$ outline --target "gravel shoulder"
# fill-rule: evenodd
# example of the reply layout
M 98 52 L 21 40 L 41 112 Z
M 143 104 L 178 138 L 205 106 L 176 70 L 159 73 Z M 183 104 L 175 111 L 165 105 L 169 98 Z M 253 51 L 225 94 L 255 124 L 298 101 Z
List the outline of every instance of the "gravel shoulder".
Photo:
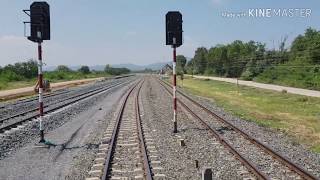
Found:
M 84 179 L 86 173 L 97 150 L 99 140 L 111 114 L 118 99 L 127 87 L 122 86 L 106 93 L 103 93 L 84 102 L 79 103 L 72 107 L 59 112 L 46 118 L 48 124 L 46 124 L 47 130 L 46 138 L 59 146 L 48 149 L 35 147 L 34 145 L 38 140 L 34 122 L 31 126 L 32 131 L 17 131 L 15 136 L 9 139 L 0 139 L 2 145 L 9 142 L 21 144 L 16 147 L 12 147 L 12 151 L 9 151 L 7 155 L 0 161 L 0 177 L 3 179 L 20 179 L 18 180 L 28 179 Z M 29 143 L 22 143 L 26 141 Z

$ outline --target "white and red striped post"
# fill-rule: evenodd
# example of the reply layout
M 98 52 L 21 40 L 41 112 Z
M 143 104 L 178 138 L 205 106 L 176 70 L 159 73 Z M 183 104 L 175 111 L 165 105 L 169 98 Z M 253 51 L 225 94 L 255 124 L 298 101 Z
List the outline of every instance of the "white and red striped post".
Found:
M 44 107 L 43 102 L 43 78 L 42 65 L 43 67 L 42 58 L 42 48 L 41 44 L 42 42 L 43 41 L 39 40 L 38 45 L 38 78 L 39 88 L 38 92 L 39 98 L 39 119 L 40 139 L 40 143 L 45 143 L 44 136 L 43 119 L 44 112 L 43 107 Z M 41 32 L 38 32 L 38 36 L 40 40 L 41 38 Z
M 174 127 L 173 133 L 177 133 L 177 107 L 176 90 L 176 44 L 175 46 L 176 42 L 176 38 L 173 38 L 173 47 L 172 45 L 173 49 L 173 107 L 174 107 L 173 111 L 174 115 L 173 119 Z

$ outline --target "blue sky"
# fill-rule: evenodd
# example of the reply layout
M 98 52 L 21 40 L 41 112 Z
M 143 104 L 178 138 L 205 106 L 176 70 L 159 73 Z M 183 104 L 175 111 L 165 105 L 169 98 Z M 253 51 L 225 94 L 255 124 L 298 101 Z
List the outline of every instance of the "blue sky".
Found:
M 44 60 L 47 65 L 57 65 L 61 64 L 72 65 L 79 65 L 83 64 L 92 65 L 117 64 L 121 63 L 148 64 L 156 62 L 165 62 L 171 59 L 171 50 L 169 46 L 165 46 L 165 27 L 164 18 L 167 11 L 178 10 L 183 14 L 184 44 L 178 50 L 178 54 L 182 54 L 192 58 L 195 48 L 201 46 L 210 47 L 218 44 L 231 42 L 235 40 L 247 41 L 252 40 L 264 42 L 270 48 L 277 47 L 281 38 L 287 35 L 290 43 L 296 35 L 303 33 L 308 26 L 320 30 L 320 0 L 303 1 L 299 0 L 284 0 L 280 1 L 274 0 L 263 1 L 259 0 L 139 0 L 50 0 L 51 20 L 51 40 L 44 43 Z M 32 1 L 26 0 L 0 0 L 0 65 L 22 61 L 32 58 L 36 58 L 36 44 L 28 41 L 23 35 L 23 22 L 29 19 L 21 10 L 28 9 Z M 276 9 L 303 8 L 308 8 L 312 10 L 311 16 L 307 18 L 301 17 L 265 17 L 255 18 L 251 17 L 233 18 L 222 17 L 222 12 L 246 12 L 251 8 L 272 8 Z

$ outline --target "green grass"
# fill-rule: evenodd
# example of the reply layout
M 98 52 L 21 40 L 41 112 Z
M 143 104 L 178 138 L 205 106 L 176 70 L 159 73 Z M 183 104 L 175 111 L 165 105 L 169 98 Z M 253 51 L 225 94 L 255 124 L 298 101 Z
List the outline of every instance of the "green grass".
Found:
M 58 72 L 54 71 L 56 72 L 47 72 L 44 74 L 44 78 L 49 80 L 51 82 L 59 82 L 72 80 L 85 79 L 89 78 L 106 77 L 111 75 L 104 73 L 96 73 L 84 74 L 77 72 Z
M 259 82 L 266 83 L 275 84 L 294 87 L 301 88 L 309 89 L 320 90 L 320 69 L 319 65 L 305 64 L 305 62 L 292 61 L 285 64 L 288 66 L 292 65 L 290 66 L 292 67 L 281 66 L 277 66 L 266 70 L 253 79 L 254 81 Z M 294 67 L 294 66 L 298 66 L 299 67 Z M 302 66 L 307 66 L 305 67 Z
M 252 121 L 262 126 L 269 127 L 277 130 L 282 131 L 295 138 L 298 143 L 302 143 L 308 146 L 313 151 L 320 153 L 320 98 L 316 98 L 290 94 L 254 88 L 246 86 L 239 86 L 239 90 L 234 84 L 209 80 L 198 80 L 190 78 L 186 78 L 183 82 L 183 86 L 185 90 L 197 95 L 207 98 L 215 102 L 215 103 L 234 115 L 249 121 Z M 178 83 L 181 87 L 181 82 L 179 79 Z
M 34 79 L 20 81 L 16 81 L 10 82 L 0 81 L 0 90 L 6 90 L 19 88 L 31 86 L 35 85 L 36 81 L 35 77 Z

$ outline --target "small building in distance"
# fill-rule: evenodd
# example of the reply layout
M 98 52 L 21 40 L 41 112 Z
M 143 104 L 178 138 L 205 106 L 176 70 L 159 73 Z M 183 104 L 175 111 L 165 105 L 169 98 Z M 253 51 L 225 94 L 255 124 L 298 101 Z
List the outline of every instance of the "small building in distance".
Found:
M 171 76 L 173 74 L 173 70 L 172 67 L 168 64 L 167 64 L 160 70 L 160 74 L 162 75 Z

